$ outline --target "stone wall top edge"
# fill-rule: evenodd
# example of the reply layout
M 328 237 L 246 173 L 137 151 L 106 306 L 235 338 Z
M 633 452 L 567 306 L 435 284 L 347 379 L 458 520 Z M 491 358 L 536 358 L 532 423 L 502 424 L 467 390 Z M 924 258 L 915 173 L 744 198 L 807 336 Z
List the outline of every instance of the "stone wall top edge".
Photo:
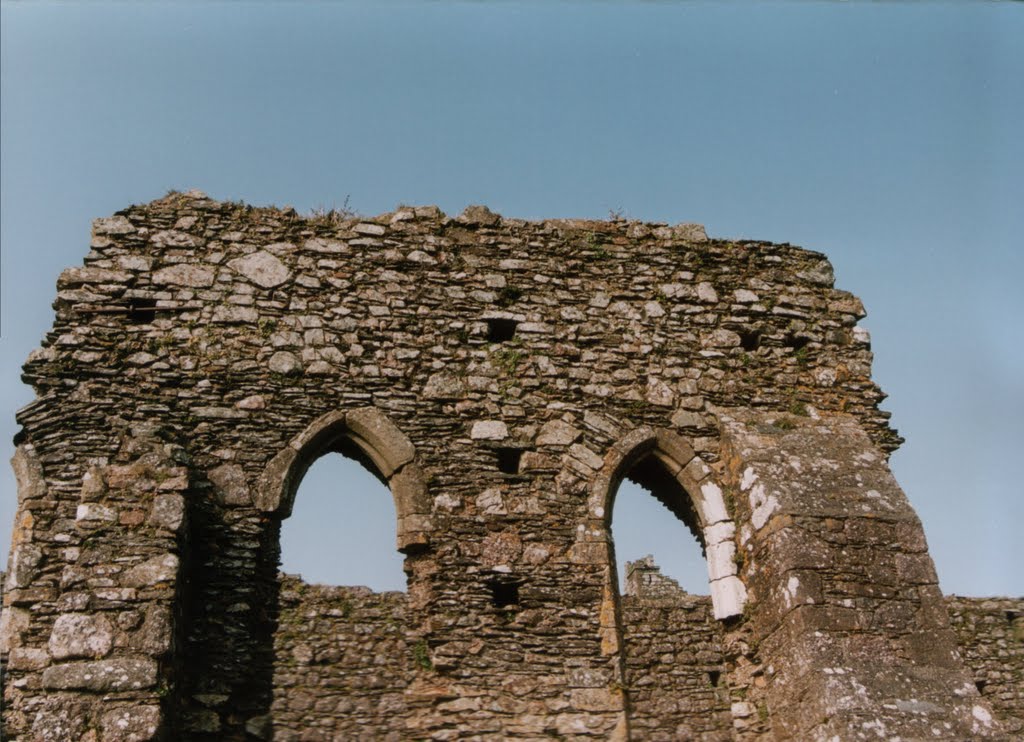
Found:
M 181 191 L 171 190 L 163 197 L 144 203 L 134 204 L 114 212 L 111 217 L 139 216 L 145 211 L 166 209 L 175 212 L 185 209 L 208 211 L 229 208 L 239 209 L 238 217 L 268 215 L 277 215 L 315 226 L 331 221 L 340 226 L 364 223 L 391 224 L 407 220 L 410 211 L 416 220 L 477 227 L 511 227 L 531 230 L 535 229 L 591 231 L 606 231 L 625 230 L 631 227 L 664 228 L 680 230 L 676 238 L 696 244 L 722 245 L 737 244 L 781 248 L 815 259 L 828 260 L 828 254 L 787 242 L 779 242 L 744 236 L 706 235 L 704 225 L 694 222 L 669 222 L 620 217 L 603 219 L 584 217 L 553 217 L 534 219 L 515 217 L 495 212 L 485 205 L 468 205 L 459 215 L 448 214 L 433 204 L 399 204 L 392 210 L 373 215 L 344 210 L 322 210 L 310 213 L 302 213 L 290 205 L 278 206 L 274 204 L 260 205 L 248 203 L 242 200 L 217 199 L 197 190 Z
M 479 205 L 454 218 L 434 206 L 402 206 L 373 218 L 336 213 L 301 215 L 291 207 L 253 207 L 191 191 L 128 207 L 94 223 L 92 249 L 81 268 L 67 269 L 58 282 L 55 323 L 24 365 L 23 380 L 34 387 L 37 398 L 16 415 L 33 440 L 56 426 L 55 408 L 66 418 L 93 412 L 95 390 L 117 387 L 119 395 L 144 397 L 153 414 L 184 424 L 204 420 L 211 431 L 234 428 L 238 420 L 263 419 L 252 398 L 217 398 L 217 392 L 244 385 L 250 397 L 263 388 L 290 398 L 301 392 L 314 401 L 320 393 L 311 378 L 347 384 L 346 406 L 376 404 L 377 395 L 390 395 L 400 417 L 427 406 L 436 413 L 448 399 L 437 369 L 461 373 L 475 385 L 467 394 L 478 408 L 507 406 L 500 380 L 526 373 L 531 386 L 512 398 L 527 401 L 530 414 L 555 401 L 577 411 L 612 406 L 621 421 L 677 426 L 696 436 L 713 436 L 714 409 L 735 404 L 770 407 L 789 414 L 806 414 L 804 402 L 824 412 L 849 409 L 887 451 L 901 442 L 876 404 L 884 397 L 870 378 L 870 335 L 855 326 L 864 313 L 860 300 L 837 288 L 826 256 L 785 243 L 708 239 L 701 226 L 618 220 L 521 220 L 504 218 Z M 503 350 L 489 338 L 491 318 L 507 315 L 520 324 L 515 350 Z M 283 430 L 302 424 L 302 405 L 288 413 Z M 591 376 L 576 375 L 581 365 L 604 364 Z M 549 361 L 566 353 L 577 361 L 556 367 Z M 185 378 L 188 392 L 164 394 Z M 651 347 L 639 353 L 641 334 L 652 336 Z M 143 395 L 126 377 L 148 384 Z M 431 347 L 413 327 L 428 330 Z M 556 390 L 549 379 L 572 380 Z M 110 402 L 107 417 L 119 410 Z
M 1024 596 L 1007 596 L 1003 595 L 987 596 L 979 596 L 975 595 L 967 596 L 951 593 L 944 596 L 948 602 L 954 602 L 969 605 L 980 605 L 987 602 L 992 603 L 1003 603 L 1016 605 L 1024 610 Z

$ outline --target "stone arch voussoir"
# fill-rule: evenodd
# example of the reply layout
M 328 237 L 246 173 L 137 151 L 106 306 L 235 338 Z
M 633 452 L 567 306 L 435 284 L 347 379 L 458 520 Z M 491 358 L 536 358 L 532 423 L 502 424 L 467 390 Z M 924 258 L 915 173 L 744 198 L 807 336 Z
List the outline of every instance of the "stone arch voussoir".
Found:
M 726 508 L 724 495 L 712 472 L 683 437 L 669 430 L 642 426 L 627 433 L 612 445 L 605 457 L 605 463 L 591 482 L 588 500 L 589 530 L 610 533 L 615 494 L 622 479 L 634 464 L 649 455 L 655 457 L 692 500 L 704 541 L 709 575 L 709 585 L 715 618 L 724 619 L 741 614 L 746 601 L 746 590 L 739 577 L 736 563 L 735 526 Z
M 268 463 L 260 477 L 256 490 L 255 505 L 260 509 L 284 518 L 290 515 L 298 485 L 311 464 L 343 439 L 357 446 L 372 462 L 392 493 L 397 515 L 397 544 L 399 550 L 406 551 L 428 545 L 433 528 L 429 496 L 424 473 L 417 462 L 416 450 L 412 443 L 384 413 L 371 407 L 345 411 L 333 411 L 322 415 L 296 436 Z

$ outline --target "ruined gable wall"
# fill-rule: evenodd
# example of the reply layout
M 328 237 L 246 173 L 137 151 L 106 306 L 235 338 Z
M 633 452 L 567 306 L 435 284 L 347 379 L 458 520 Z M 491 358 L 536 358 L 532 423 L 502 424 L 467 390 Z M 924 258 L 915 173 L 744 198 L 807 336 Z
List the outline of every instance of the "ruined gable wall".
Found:
M 371 219 L 302 218 L 290 210 L 256 209 L 182 193 L 97 221 L 86 265 L 61 274 L 54 329 L 24 367 L 38 398 L 21 413 L 20 452 L 32 466 L 19 493 L 19 533 L 6 600 L 8 646 L 30 661 L 12 668 L 5 688 L 7 729 L 51 728 L 69 715 L 111 739 L 88 687 L 67 667 L 74 662 L 133 663 L 144 669 L 123 689 L 100 685 L 141 726 L 155 719 L 168 734 L 199 739 L 237 739 L 274 704 L 274 637 L 281 594 L 278 535 L 289 483 L 336 435 L 359 441 L 389 434 L 364 414 L 370 409 L 401 433 L 399 462 L 380 472 L 399 502 L 421 503 L 399 527 L 408 572 L 407 641 L 426 648 L 429 662 L 414 667 L 406 698 L 409 734 L 442 736 L 451 731 L 512 736 L 604 737 L 623 731 L 627 709 L 615 596 L 610 591 L 608 517 L 588 500 L 609 460 L 629 455 L 628 442 L 670 432 L 697 452 L 680 476 L 709 487 L 726 472 L 720 459 L 721 410 L 752 408 L 795 427 L 820 415 L 846 416 L 877 452 L 877 466 L 897 443 L 870 375 L 871 352 L 859 300 L 832 287 L 831 269 L 822 255 L 786 245 L 708 240 L 697 227 L 590 221 L 524 222 L 474 208 L 453 220 L 432 207 L 403 209 Z M 49 645 L 59 616 L 70 611 L 104 619 L 121 632 L 85 657 L 54 656 Z M 131 640 L 134 616 L 156 615 L 166 597 L 175 606 L 162 644 Z M 503 581 L 517 588 L 516 602 L 498 607 L 494 598 Z M 164 494 L 179 496 L 185 508 L 179 523 L 166 513 Z M 267 478 L 286 452 L 294 466 Z M 309 430 L 332 414 L 325 438 Z M 763 591 L 755 597 L 769 607 L 778 598 Z
M 832 416 L 781 425 L 756 410 L 734 410 L 724 419 L 723 456 L 727 463 L 726 485 L 740 522 L 738 555 L 753 615 L 727 637 L 728 646 L 744 647 L 751 677 L 762 676 L 764 686 L 750 688 L 755 705 L 766 704 L 774 733 L 798 739 L 859 733 L 916 738 L 930 736 L 976 737 L 1000 732 L 961 662 L 920 523 L 888 468 L 878 464 L 879 453 L 850 418 Z

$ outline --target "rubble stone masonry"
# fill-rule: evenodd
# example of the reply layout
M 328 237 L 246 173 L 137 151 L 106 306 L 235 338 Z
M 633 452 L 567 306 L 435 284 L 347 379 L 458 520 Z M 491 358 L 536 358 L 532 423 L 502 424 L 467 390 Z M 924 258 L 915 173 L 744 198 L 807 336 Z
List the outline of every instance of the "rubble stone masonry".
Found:
M 636 739 L 1005 739 L 1021 730 L 1020 601 L 944 600 L 919 521 L 888 469 L 887 456 L 899 443 L 870 376 L 871 352 L 860 300 L 836 288 L 825 256 L 784 244 L 708 239 L 700 226 L 576 220 L 522 221 L 473 206 L 454 219 L 431 207 L 403 207 L 373 219 L 252 207 L 182 192 L 96 221 L 86 262 L 60 274 L 53 327 L 23 368 L 37 398 L 17 415 L 18 506 L 1 616 L 5 740 Z M 308 585 L 279 573 L 281 529 L 306 469 L 328 451 L 350 456 L 369 468 L 392 493 L 409 590 L 403 594 Z M 625 477 L 641 483 L 699 540 L 707 556 L 710 597 L 687 596 L 641 561 L 620 592 L 611 530 L 616 489 Z

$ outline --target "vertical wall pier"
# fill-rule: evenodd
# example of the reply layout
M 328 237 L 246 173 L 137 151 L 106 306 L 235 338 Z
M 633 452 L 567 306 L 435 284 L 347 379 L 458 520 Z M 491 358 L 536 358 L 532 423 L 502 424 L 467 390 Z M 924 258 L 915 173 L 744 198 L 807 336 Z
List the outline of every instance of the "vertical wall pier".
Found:
M 731 639 L 746 646 L 748 663 L 741 672 L 764 674 L 763 688 L 753 684 L 747 702 L 768 716 L 777 735 L 799 739 L 847 738 L 856 734 L 908 738 L 998 736 L 1002 730 L 962 663 L 920 524 L 878 450 L 851 417 L 844 415 L 799 416 L 732 410 L 719 414 L 724 426 L 723 451 L 728 488 L 738 518 L 741 572 L 749 593 L 748 617 Z M 744 678 L 736 677 L 735 685 L 747 685 Z

